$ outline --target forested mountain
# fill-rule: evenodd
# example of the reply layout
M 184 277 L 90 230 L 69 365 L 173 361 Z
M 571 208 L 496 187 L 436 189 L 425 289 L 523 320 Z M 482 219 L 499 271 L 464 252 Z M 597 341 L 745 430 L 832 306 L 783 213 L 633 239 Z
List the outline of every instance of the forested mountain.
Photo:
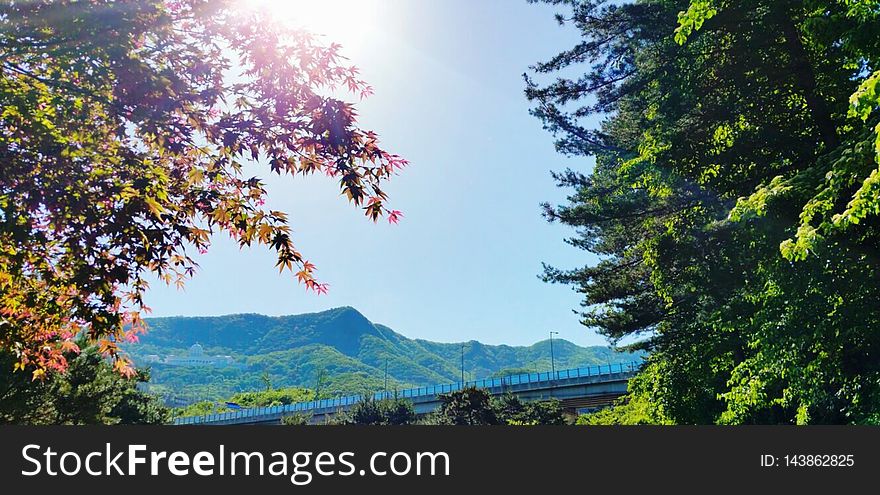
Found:
M 318 389 L 322 395 L 352 394 L 379 390 L 384 387 L 386 360 L 390 389 L 458 381 L 460 377 L 462 344 L 433 342 L 408 338 L 383 325 L 373 323 L 352 307 L 344 307 L 313 314 L 273 317 L 255 314 L 245 314 L 211 317 L 179 317 L 155 318 L 148 321 L 149 331 L 138 344 L 128 347 L 137 365 L 152 367 L 151 389 L 175 401 L 187 402 L 199 399 L 215 399 L 238 391 L 262 389 L 268 386 L 301 386 Z M 488 345 L 473 341 L 463 344 L 466 378 L 471 379 L 520 370 L 544 371 L 551 369 L 549 341 L 543 341 L 527 347 Z M 636 355 L 616 352 L 606 347 L 583 348 L 564 340 L 553 340 L 556 369 L 634 360 Z M 148 356 L 186 356 L 191 345 L 200 344 L 207 356 L 232 355 L 238 367 L 173 366 L 161 363 L 150 363 Z

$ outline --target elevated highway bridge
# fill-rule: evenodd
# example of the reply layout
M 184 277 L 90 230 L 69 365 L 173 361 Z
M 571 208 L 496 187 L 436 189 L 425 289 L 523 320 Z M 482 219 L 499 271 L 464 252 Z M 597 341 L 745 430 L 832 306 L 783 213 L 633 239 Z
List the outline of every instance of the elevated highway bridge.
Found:
M 553 372 L 522 374 L 408 389 L 395 392 L 378 392 L 371 397 L 376 400 L 395 397 L 411 400 L 416 413 L 422 415 L 435 411 L 441 403 L 440 395 L 471 387 L 484 389 L 494 396 L 510 392 L 516 395 L 523 401 L 535 401 L 557 399 L 561 402 L 562 407 L 573 413 L 588 411 L 607 406 L 626 392 L 628 380 L 634 376 L 640 365 L 639 361 L 561 370 Z M 173 424 L 184 425 L 280 424 L 283 417 L 302 414 L 310 415 L 314 424 L 324 423 L 335 415 L 345 412 L 362 400 L 364 396 L 348 396 L 286 405 L 244 409 L 202 416 L 178 417 Z

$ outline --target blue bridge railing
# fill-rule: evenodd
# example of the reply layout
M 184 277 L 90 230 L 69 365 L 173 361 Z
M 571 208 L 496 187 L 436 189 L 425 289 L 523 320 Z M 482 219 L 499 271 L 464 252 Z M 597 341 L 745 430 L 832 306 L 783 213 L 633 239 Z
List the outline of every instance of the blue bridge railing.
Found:
M 393 397 L 415 399 L 434 396 L 471 387 L 487 389 L 494 389 L 526 384 L 538 384 L 587 377 L 609 375 L 637 371 L 642 363 L 638 361 L 592 366 L 548 372 L 520 374 L 501 377 L 406 389 L 394 392 L 382 391 L 369 396 L 375 400 Z M 180 417 L 174 419 L 174 424 L 181 425 L 223 422 L 254 417 L 310 412 L 318 410 L 332 410 L 346 407 L 363 400 L 364 396 L 358 395 L 340 397 L 284 405 L 250 408 L 201 416 Z

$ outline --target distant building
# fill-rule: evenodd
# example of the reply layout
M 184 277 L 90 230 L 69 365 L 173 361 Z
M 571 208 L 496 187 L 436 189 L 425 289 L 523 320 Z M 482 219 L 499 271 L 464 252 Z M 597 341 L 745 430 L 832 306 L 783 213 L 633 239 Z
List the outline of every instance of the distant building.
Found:
M 203 347 L 197 343 L 190 347 L 186 356 L 179 356 L 170 355 L 160 362 L 163 364 L 173 366 L 199 366 L 230 367 L 235 366 L 235 362 L 233 357 L 228 355 L 215 355 L 217 356 L 205 355 Z M 148 361 L 152 356 L 147 356 Z

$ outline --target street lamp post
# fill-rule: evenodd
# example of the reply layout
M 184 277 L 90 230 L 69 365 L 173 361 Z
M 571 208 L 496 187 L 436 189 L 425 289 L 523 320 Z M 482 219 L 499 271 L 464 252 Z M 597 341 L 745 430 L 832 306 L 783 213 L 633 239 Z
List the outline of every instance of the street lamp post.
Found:
M 463 342 L 461 345 L 461 387 L 463 390 L 464 386 L 464 355 L 465 345 Z
M 321 368 L 318 375 L 316 382 L 315 389 L 315 401 L 321 400 L 320 399 L 320 391 L 324 373 L 325 372 L 325 368 Z
M 383 398 L 387 398 L 388 394 L 388 360 L 387 356 L 385 360 L 384 375 L 384 391 Z
M 550 331 L 550 342 L 551 364 L 551 368 L 554 381 L 556 376 L 555 367 L 555 361 L 553 345 L 553 336 L 554 334 L 558 335 L 560 333 L 555 331 Z

